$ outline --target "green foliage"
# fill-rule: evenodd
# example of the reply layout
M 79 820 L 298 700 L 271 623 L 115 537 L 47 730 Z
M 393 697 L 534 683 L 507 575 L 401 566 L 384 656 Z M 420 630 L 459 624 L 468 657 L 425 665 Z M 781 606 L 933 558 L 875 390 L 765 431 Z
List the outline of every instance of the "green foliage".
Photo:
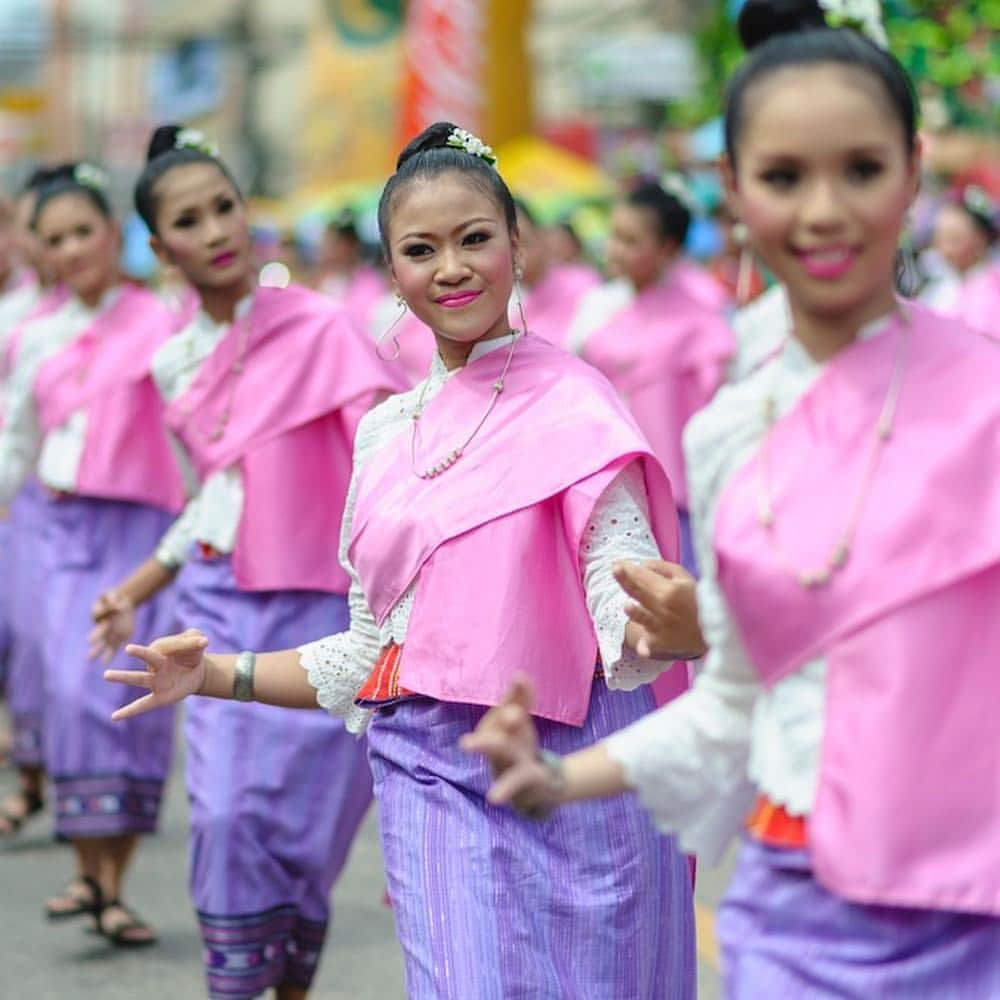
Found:
M 928 110 L 932 104 L 938 118 L 943 110 L 952 124 L 986 128 L 1000 127 L 1000 0 L 887 0 L 885 19 L 893 51 L 911 74 Z M 694 99 L 669 107 L 669 119 L 674 125 L 694 126 L 721 113 L 723 84 L 743 55 L 736 31 L 724 0 L 716 0 L 696 31 L 696 42 L 702 62 L 705 84 Z

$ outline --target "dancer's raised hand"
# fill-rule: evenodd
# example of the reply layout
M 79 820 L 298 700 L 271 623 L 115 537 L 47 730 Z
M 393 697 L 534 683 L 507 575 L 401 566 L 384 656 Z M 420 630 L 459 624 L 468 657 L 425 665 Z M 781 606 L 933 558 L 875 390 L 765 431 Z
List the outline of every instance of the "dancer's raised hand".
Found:
M 488 792 L 487 800 L 495 804 L 511 803 L 516 809 L 532 816 L 541 817 L 559 803 L 559 781 L 551 767 L 539 755 L 537 731 L 531 715 L 532 691 L 528 681 L 519 678 L 510 688 L 502 701 L 485 714 L 474 731 L 462 738 L 460 746 L 468 752 L 481 754 L 489 760 L 496 780 Z
M 698 621 L 695 578 L 680 565 L 663 561 L 649 561 L 641 564 L 625 562 L 615 565 L 614 576 L 618 583 L 633 600 L 626 608 L 626 614 L 639 631 L 634 647 L 641 656 L 653 659 L 693 659 L 705 654 L 706 646 Z
M 204 685 L 206 668 L 204 653 L 209 640 L 195 628 L 182 633 L 158 639 L 148 646 L 128 645 L 125 652 L 145 663 L 145 669 L 125 670 L 107 670 L 104 674 L 105 680 L 148 689 L 148 693 L 118 710 L 111 716 L 115 721 L 129 718 L 156 708 L 173 704 L 190 695 L 198 693 Z
M 100 595 L 92 610 L 92 617 L 96 624 L 88 636 L 90 659 L 101 658 L 105 664 L 109 663 L 120 648 L 132 638 L 135 629 L 136 615 L 134 603 L 126 595 L 116 590 L 109 590 Z

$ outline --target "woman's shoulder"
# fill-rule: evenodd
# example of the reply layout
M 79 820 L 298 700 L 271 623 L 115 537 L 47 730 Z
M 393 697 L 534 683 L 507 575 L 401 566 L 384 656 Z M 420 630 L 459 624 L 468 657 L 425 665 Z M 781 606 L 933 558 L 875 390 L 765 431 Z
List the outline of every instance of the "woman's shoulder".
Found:
M 392 436 L 411 421 L 413 414 L 417 408 L 424 384 L 422 382 L 412 389 L 391 395 L 366 413 L 358 423 L 354 444 L 355 467 L 363 464 Z

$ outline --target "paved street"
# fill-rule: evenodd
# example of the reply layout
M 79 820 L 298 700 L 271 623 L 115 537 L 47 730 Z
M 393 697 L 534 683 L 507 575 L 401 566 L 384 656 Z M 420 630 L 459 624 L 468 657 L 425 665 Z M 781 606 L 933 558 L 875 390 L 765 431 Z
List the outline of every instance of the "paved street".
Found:
M 174 771 L 161 834 L 145 842 L 127 892 L 127 900 L 157 925 L 162 944 L 147 952 L 132 953 L 114 950 L 99 938 L 85 933 L 80 922 L 48 925 L 41 916 L 42 899 L 60 888 L 70 873 L 68 851 L 48 839 L 48 818 L 36 820 L 16 842 L 0 843 L 0 997 L 7 1000 L 67 1000 L 72 997 L 105 1000 L 196 1000 L 204 995 L 199 963 L 199 941 L 186 893 L 185 874 L 186 807 L 179 766 Z M 390 911 L 381 904 L 383 886 L 374 816 L 370 816 L 356 843 L 347 870 L 336 890 L 334 925 L 313 996 L 317 1000 L 403 1000 L 402 969 Z M 711 929 L 711 912 L 723 874 L 699 871 L 700 998 L 714 1000 L 720 997 Z M 13 772 L 0 768 L 0 795 L 13 787 Z

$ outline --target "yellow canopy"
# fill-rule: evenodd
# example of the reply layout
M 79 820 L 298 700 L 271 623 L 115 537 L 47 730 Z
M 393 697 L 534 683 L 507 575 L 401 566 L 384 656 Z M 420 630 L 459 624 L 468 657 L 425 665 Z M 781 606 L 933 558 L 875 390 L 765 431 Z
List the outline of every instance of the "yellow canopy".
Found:
M 615 192 L 615 185 L 600 169 L 586 159 L 538 137 L 523 136 L 503 144 L 497 150 L 499 169 L 511 189 L 528 200 L 593 199 L 612 197 Z

